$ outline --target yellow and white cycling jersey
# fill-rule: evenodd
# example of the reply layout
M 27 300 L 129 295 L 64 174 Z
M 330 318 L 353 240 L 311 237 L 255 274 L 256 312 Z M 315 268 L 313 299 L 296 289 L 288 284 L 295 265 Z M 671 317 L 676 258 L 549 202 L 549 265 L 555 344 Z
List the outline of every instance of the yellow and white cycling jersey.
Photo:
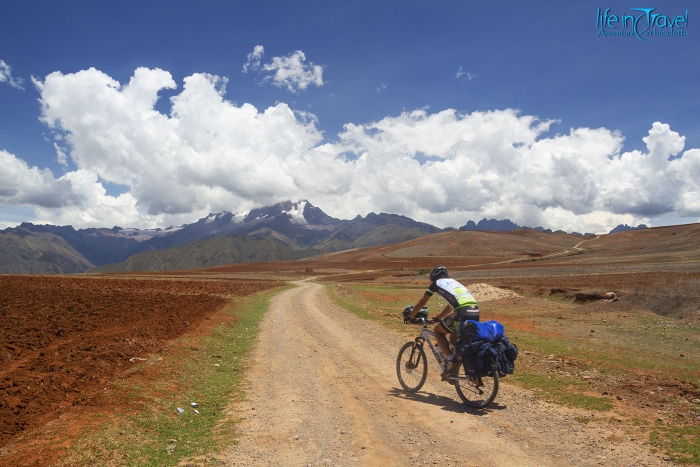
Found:
M 436 293 L 445 299 L 454 311 L 461 307 L 470 306 L 478 306 L 477 302 L 469 291 L 466 286 L 451 278 L 441 278 L 430 285 L 426 292 L 427 295 L 431 296 Z

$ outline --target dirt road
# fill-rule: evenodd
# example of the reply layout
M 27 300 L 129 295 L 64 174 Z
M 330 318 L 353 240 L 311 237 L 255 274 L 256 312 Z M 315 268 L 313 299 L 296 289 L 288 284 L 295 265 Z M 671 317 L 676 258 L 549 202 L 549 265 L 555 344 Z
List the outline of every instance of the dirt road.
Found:
M 530 393 L 504 383 L 495 403 L 484 411 L 465 410 L 452 387 L 441 382 L 435 366 L 431 367 L 428 381 L 418 394 L 408 394 L 400 389 L 395 372 L 395 360 L 398 349 L 406 339 L 372 322 L 363 320 L 331 304 L 322 285 L 301 281 L 296 288 L 283 292 L 274 299 L 248 372 L 249 380 L 248 401 L 230 406 L 230 416 L 244 419 L 239 425 L 240 443 L 217 456 L 227 465 L 334 466 L 394 466 L 417 465 L 515 466 L 670 465 L 657 454 L 651 454 L 646 444 L 617 426 L 614 418 L 599 422 L 592 414 L 534 401 Z M 577 422 L 576 417 L 591 417 L 592 423 Z

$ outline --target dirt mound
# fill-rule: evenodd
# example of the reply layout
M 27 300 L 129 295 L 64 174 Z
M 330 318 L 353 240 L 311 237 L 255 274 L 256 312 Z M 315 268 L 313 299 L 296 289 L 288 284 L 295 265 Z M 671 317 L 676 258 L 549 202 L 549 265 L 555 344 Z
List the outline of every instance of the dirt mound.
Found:
M 512 298 L 519 297 L 520 295 L 512 291 L 491 286 L 484 283 L 469 284 L 467 287 L 477 301 L 477 302 L 481 302 L 506 298 Z
M 132 366 L 145 356 L 158 351 L 166 341 L 181 335 L 229 301 L 224 296 L 244 295 L 275 286 L 273 282 L 235 280 L 135 279 L 23 276 L 0 276 L 0 417 L 0 447 L 9 443 L 17 435 L 28 429 L 42 425 L 72 406 L 91 404 L 90 395 L 112 378 Z

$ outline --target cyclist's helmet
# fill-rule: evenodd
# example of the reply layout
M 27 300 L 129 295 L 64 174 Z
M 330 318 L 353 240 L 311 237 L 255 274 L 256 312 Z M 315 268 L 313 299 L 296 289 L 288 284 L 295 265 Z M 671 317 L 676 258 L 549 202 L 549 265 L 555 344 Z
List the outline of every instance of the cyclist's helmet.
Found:
M 431 282 L 434 282 L 441 278 L 450 276 L 447 270 L 444 266 L 440 265 L 438 265 L 433 268 L 430 272 L 430 278 Z

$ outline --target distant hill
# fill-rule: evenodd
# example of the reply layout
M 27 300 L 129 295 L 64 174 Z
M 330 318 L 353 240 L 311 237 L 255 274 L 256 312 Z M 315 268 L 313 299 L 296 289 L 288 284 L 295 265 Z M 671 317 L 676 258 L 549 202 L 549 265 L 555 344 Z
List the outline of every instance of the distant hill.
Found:
M 470 220 L 463 226 L 459 228 L 459 230 L 472 231 L 512 231 L 521 227 L 508 219 L 499 220 L 493 219 L 488 220 L 485 218 L 477 223 L 471 220 Z
M 261 239 L 271 238 L 279 242 L 293 250 L 301 250 L 302 248 L 297 245 L 294 241 L 274 230 L 268 227 L 263 227 L 263 228 L 248 234 L 249 236 Z
M 609 232 L 609 234 L 613 234 L 613 233 L 631 230 L 644 229 L 648 228 L 645 224 L 641 224 L 636 227 L 630 226 L 626 224 L 620 224 Z
M 351 243 L 351 248 L 360 248 L 400 243 L 434 233 L 417 227 L 409 227 L 399 226 L 395 224 L 388 224 L 377 228 L 363 235 Z
M 84 272 L 94 265 L 77 251 L 62 237 L 51 232 L 31 233 L 18 229 L 0 235 L 0 274 L 58 274 Z
M 326 240 L 315 247 L 327 251 L 341 251 L 346 249 L 371 246 L 376 246 L 397 243 L 444 230 L 429 224 L 418 222 L 404 216 L 382 213 L 378 214 L 370 213 L 365 217 L 358 216 L 349 221 L 343 221 Z
M 150 249 L 150 245 L 146 240 L 150 239 L 157 235 L 166 233 L 160 230 L 139 231 L 135 229 L 125 230 L 118 227 L 110 228 L 93 228 L 76 230 L 71 226 L 37 225 L 30 223 L 22 223 L 19 227 L 5 229 L 0 232 L 0 238 L 9 235 L 16 235 L 25 238 L 33 236 L 40 237 L 50 236 L 61 239 L 90 263 L 97 265 L 105 264 L 111 262 L 122 261 L 133 254 Z
M 294 260 L 315 255 L 319 251 L 294 249 L 271 236 L 260 238 L 254 235 L 243 235 L 229 234 L 209 239 L 193 242 L 186 245 L 163 250 L 154 250 L 133 255 L 125 262 L 111 264 L 90 269 L 87 273 L 127 272 L 144 271 L 166 271 L 188 269 L 197 269 L 242 262 L 279 261 Z

